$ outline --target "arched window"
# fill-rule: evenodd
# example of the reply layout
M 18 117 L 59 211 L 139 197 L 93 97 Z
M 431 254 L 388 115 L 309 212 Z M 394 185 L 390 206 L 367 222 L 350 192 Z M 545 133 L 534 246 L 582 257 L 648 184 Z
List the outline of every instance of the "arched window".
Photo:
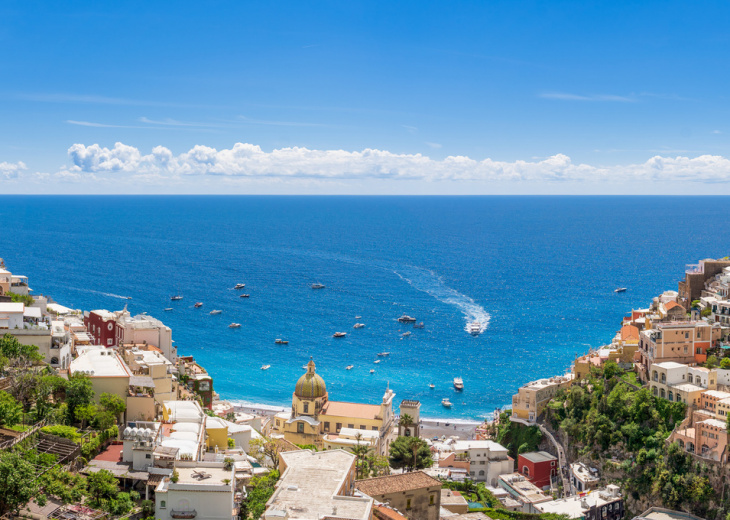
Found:
M 50 361 L 50 364 L 53 365 L 58 365 L 59 361 L 57 357 L 52 357 Z
M 674 400 L 674 396 L 672 391 L 669 391 L 668 394 L 668 400 L 672 401 Z
M 666 382 L 666 375 L 667 374 L 663 373 L 661 375 L 661 381 L 664 385 Z
M 304 413 L 308 413 L 309 407 L 309 403 L 307 402 L 306 401 L 303 405 L 304 408 L 303 409 Z
M 655 386 L 652 387 L 652 392 L 654 396 L 657 396 L 658 390 L 657 392 L 657 387 Z
M 484 476 L 485 475 L 485 471 L 484 470 L 480 470 L 479 473 L 480 476 Z
M 529 470 L 528 466 L 523 466 L 523 470 L 522 472 L 524 476 L 528 476 L 529 478 Z
M 654 381 L 658 381 L 658 375 L 657 371 L 653 371 L 653 379 Z
M 676 394 L 676 402 L 681 402 L 681 398 L 680 394 Z
M 701 378 L 698 374 L 696 377 L 695 375 L 695 384 L 700 385 L 701 385 Z
M 660 394 L 661 398 L 666 398 L 666 394 L 665 389 L 662 388 L 660 391 Z

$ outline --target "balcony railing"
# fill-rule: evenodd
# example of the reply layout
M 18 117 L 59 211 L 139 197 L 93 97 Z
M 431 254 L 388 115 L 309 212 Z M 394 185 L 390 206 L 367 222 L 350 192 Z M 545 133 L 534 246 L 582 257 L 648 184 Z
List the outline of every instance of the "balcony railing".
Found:
M 197 514 L 196 510 L 171 510 L 170 515 L 172 518 L 179 519 L 191 519 L 196 518 Z

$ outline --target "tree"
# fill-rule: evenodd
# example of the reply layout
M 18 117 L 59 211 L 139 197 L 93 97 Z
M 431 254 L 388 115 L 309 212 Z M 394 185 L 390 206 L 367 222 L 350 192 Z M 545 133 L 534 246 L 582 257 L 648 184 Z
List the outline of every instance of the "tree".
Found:
M 428 444 L 422 439 L 415 437 L 400 436 L 391 443 L 389 460 L 390 466 L 396 469 L 404 469 L 407 471 L 413 471 L 430 467 L 433 463 L 433 461 Z
M 0 391 L 0 426 L 11 426 L 16 424 L 20 421 L 22 414 L 22 407 L 10 394 L 4 391 Z
M 116 479 L 111 472 L 102 469 L 100 471 L 91 473 L 87 478 L 87 482 L 89 494 L 92 500 L 97 507 L 102 503 L 102 500 L 112 500 L 116 498 L 118 491 L 118 484 Z
M 408 414 L 404 414 L 400 417 L 399 424 L 404 430 L 406 432 L 408 432 L 404 434 L 409 436 L 410 432 L 408 429 L 414 424 L 413 418 Z
M 126 404 L 124 400 L 119 396 L 115 394 L 105 392 L 100 395 L 100 406 L 106 411 L 112 413 L 115 417 L 119 417 L 126 409 Z
M 82 405 L 76 407 L 74 414 L 76 420 L 81 422 L 81 429 L 84 429 L 87 423 L 91 423 L 97 415 L 98 411 L 97 407 L 93 403 L 91 404 Z
M 0 514 L 12 513 L 16 513 L 33 497 L 38 493 L 38 485 L 36 481 L 34 466 L 29 462 L 23 459 L 22 456 L 14 452 L 7 452 L 0 454 L 0 496 Z
M 281 447 L 277 440 L 265 437 L 253 439 L 249 442 L 250 449 L 248 454 L 252 455 L 261 465 L 269 466 L 269 462 L 272 467 L 277 468 L 279 464 L 279 454 L 281 450 Z
M 355 446 L 352 447 L 351 452 L 356 456 L 357 464 L 356 468 L 357 478 L 362 478 L 365 469 L 367 464 L 366 459 L 370 449 L 369 445 L 361 443 L 362 438 L 362 434 L 358 432 L 355 437 L 357 442 Z
M 709 356 L 708 356 L 705 364 L 706 368 L 710 369 L 715 368 L 718 364 L 717 356 L 711 355 Z
M 91 381 L 89 377 L 80 373 L 76 373 L 72 375 L 67 384 L 66 391 L 66 402 L 68 409 L 69 422 L 74 422 L 75 416 L 75 411 L 77 407 L 91 404 L 94 397 L 94 393 Z
M 730 369 L 730 358 L 723 358 L 720 363 L 720 368 L 725 369 Z
M 236 420 L 236 414 L 233 412 L 228 412 L 225 417 L 225 420 L 232 422 L 235 422 Z

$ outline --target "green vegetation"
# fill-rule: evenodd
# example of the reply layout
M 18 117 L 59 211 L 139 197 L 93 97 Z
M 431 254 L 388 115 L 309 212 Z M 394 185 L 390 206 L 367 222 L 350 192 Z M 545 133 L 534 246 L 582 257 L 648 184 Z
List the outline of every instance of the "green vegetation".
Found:
M 35 470 L 32 464 L 18 453 L 12 452 L 0 453 L 0 488 L 0 514 L 13 513 L 17 513 L 32 497 L 36 495 L 38 488 L 35 478 Z
M 10 425 L 14 425 L 19 422 L 22 416 L 22 406 L 15 399 L 12 395 L 4 391 L 0 391 L 0 427 L 5 427 Z
M 399 436 L 391 443 L 389 461 L 391 467 L 395 469 L 403 469 L 406 471 L 413 471 L 426 468 L 431 467 L 433 463 L 433 459 L 428 444 L 422 439 L 415 437 Z
M 709 369 L 717 368 L 718 364 L 718 360 L 716 356 L 712 355 L 711 355 L 709 356 L 708 356 L 705 363 L 705 367 Z
M 6 295 L 11 297 L 11 301 L 15 303 L 22 303 L 26 306 L 31 306 L 35 303 L 31 295 L 23 295 L 11 292 L 7 292 Z
M 276 483 L 279 478 L 279 472 L 275 470 L 265 475 L 257 477 L 253 477 L 247 487 L 248 495 L 246 499 L 241 503 L 240 518 L 245 519 L 259 519 L 264 513 L 266 503 L 274 493 Z
M 720 363 L 720 368 L 725 369 L 730 369 L 730 358 L 723 358 Z
M 496 427 L 495 441 L 508 449 L 510 456 L 516 460 L 519 454 L 537 450 L 543 435 L 537 426 L 526 427 L 518 423 L 515 423 L 510 420 L 510 411 L 500 413 L 499 423 Z
M 44 426 L 41 430 L 42 432 L 64 438 L 69 439 L 77 443 L 80 443 L 82 437 L 77 428 L 71 426 L 61 425 L 52 425 L 48 426 Z

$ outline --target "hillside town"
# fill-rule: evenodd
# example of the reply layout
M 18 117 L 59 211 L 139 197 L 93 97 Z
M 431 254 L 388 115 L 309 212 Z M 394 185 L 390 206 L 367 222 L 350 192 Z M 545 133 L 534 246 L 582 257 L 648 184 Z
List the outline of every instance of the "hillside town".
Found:
M 292 403 L 284 411 L 244 408 L 227 401 L 214 391 L 214 375 L 175 347 L 170 327 L 148 314 L 132 315 L 127 309 L 79 311 L 32 292 L 27 276 L 13 274 L 0 258 L 0 513 L 3 518 L 73 519 L 132 518 L 136 519 L 395 520 L 536 520 L 577 519 L 724 520 L 730 500 L 726 491 L 730 400 L 730 258 L 689 265 L 676 290 L 666 290 L 644 308 L 627 311 L 610 343 L 575 359 L 569 372 L 534 381 L 519 388 L 509 407 L 472 431 L 441 431 L 425 426 L 419 401 L 386 386 L 380 395 L 355 403 L 336 400 L 312 357 L 298 381 L 291 381 Z

